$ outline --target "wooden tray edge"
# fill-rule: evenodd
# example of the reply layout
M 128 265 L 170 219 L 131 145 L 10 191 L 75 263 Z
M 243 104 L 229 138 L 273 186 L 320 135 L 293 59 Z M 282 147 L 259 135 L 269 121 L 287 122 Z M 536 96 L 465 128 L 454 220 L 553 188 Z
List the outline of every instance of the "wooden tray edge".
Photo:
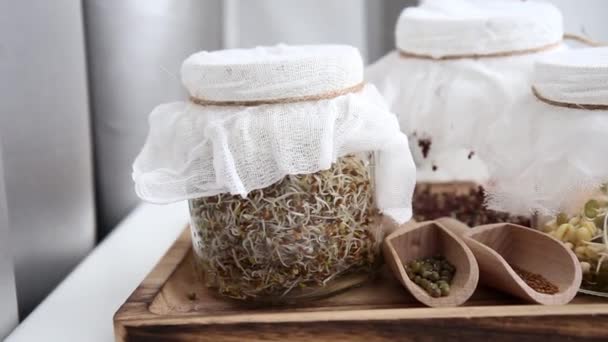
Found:
M 115 341 L 126 341 L 130 330 L 141 330 L 152 329 L 156 326 L 173 327 L 182 326 L 213 331 L 219 335 L 231 332 L 230 327 L 248 328 L 254 326 L 260 326 L 259 331 L 283 329 L 278 327 L 284 325 L 286 329 L 307 329 L 306 323 L 316 322 L 313 327 L 320 325 L 350 326 L 371 324 L 390 325 L 398 324 L 404 326 L 438 324 L 448 326 L 454 325 L 473 326 L 482 321 L 486 326 L 503 327 L 517 331 L 521 329 L 528 329 L 535 324 L 552 324 L 554 333 L 562 329 L 566 336 L 575 333 L 573 324 L 584 324 L 590 336 L 600 336 L 608 334 L 601 326 L 608 321 L 608 304 L 585 304 L 554 306 L 531 305 L 527 304 L 509 306 L 507 310 L 504 306 L 478 306 L 443 308 L 412 308 L 364 309 L 348 311 L 341 310 L 305 312 L 277 312 L 230 314 L 211 316 L 184 315 L 179 317 L 155 314 L 149 311 L 149 306 L 176 269 L 175 265 L 179 264 L 187 255 L 191 247 L 189 234 L 190 230 L 186 229 L 114 315 Z M 564 318 L 571 324 L 564 326 Z
M 144 317 L 143 321 L 155 322 L 155 321 L 164 317 L 149 312 L 149 306 L 176 269 L 175 265 L 181 263 L 191 249 L 189 224 L 185 228 L 168 250 L 164 253 L 151 271 L 146 276 L 140 284 L 118 309 L 113 317 L 114 328 L 116 341 L 124 341 L 122 337 L 126 335 L 126 327 L 130 325 L 126 322 L 142 320 L 141 317 Z M 134 314 L 138 315 L 138 319 L 133 319 Z

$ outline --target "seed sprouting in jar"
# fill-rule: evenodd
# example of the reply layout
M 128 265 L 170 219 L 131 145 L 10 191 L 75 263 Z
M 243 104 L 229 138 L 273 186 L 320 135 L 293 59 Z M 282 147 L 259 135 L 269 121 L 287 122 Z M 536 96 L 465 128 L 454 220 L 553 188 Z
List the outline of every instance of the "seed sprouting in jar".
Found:
M 583 276 L 583 282 L 580 288 L 608 293 L 608 203 L 604 194 L 597 199 L 589 199 L 578 213 L 569 216 L 565 213 L 559 213 L 556 217 L 545 224 L 544 231 L 550 235 L 562 241 L 567 247 L 573 251 L 579 260 Z
M 197 255 L 196 262 L 207 286 L 217 288 L 222 295 L 238 299 L 250 299 L 288 296 L 296 291 L 304 291 L 309 288 L 324 287 L 340 276 L 360 272 L 368 274 L 377 266 L 379 247 L 382 237 L 373 221 L 378 215 L 374 201 L 368 161 L 357 156 L 349 155 L 338 159 L 330 169 L 310 174 L 288 175 L 278 182 L 266 188 L 250 192 L 246 198 L 235 195 L 223 194 L 191 200 L 191 213 L 195 230 L 194 247 Z

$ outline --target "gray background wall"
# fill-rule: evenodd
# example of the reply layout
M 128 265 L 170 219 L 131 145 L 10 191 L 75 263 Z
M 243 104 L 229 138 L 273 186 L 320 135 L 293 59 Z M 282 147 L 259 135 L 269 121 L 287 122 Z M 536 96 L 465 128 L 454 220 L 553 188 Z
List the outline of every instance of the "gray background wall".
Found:
M 8 213 L 7 208 L 5 187 L 3 173 L 1 142 L 0 140 L 0 303 L 2 303 L 0 307 L 0 340 L 16 325 L 18 321 L 17 300 L 15 287 L 12 251 L 10 247 L 11 240 L 9 236 Z
M 604 42 L 608 42 L 608 1 L 604 0 L 586 0 L 582 1 L 570 0 L 544 0 L 554 4 L 559 7 L 563 14 L 565 23 L 564 27 L 566 32 L 581 34 L 585 34 L 594 39 Z
M 134 192 L 131 177 L 131 165 L 143 143 L 148 130 L 147 117 L 152 108 L 158 104 L 183 99 L 185 95 L 179 80 L 179 70 L 183 59 L 193 52 L 204 49 L 219 49 L 221 45 L 221 0 L 157 0 L 153 1 L 135 0 L 84 0 L 84 7 L 87 37 L 88 59 L 96 169 L 97 173 L 96 184 L 100 237 L 106 234 L 139 202 Z
M 92 166 L 84 40 L 80 1 L 51 1 L 22 0 L 18 1 L 0 1 L 0 136 L 2 140 L 4 184 L 6 193 L 10 239 L 9 245 L 13 259 L 20 313 L 24 315 L 36 305 L 94 245 L 95 235 L 93 192 L 93 170 Z

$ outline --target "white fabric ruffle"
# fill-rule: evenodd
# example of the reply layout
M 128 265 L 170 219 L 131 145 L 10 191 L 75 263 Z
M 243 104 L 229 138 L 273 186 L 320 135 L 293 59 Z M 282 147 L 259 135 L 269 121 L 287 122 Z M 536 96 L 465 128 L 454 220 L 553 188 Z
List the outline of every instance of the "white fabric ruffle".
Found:
M 361 92 L 345 95 L 329 100 L 249 107 L 198 106 L 191 103 L 177 102 L 159 106 L 150 115 L 150 132 L 142 151 L 135 161 L 133 176 L 137 193 L 141 198 L 153 202 L 164 203 L 224 193 L 245 195 L 252 190 L 266 187 L 291 174 L 311 173 L 330 168 L 337 158 L 352 153 L 375 151 L 375 185 L 378 207 L 399 222 L 406 222 L 411 216 L 411 198 L 415 184 L 415 167 L 409 150 L 407 137 L 401 132 L 397 121 L 373 86 L 367 85 Z
M 391 110 L 397 114 L 402 131 L 410 138 L 410 144 L 420 172 L 419 179 L 432 180 L 471 180 L 484 183 L 488 174 L 483 162 L 479 160 L 477 151 L 490 143 L 493 137 L 487 130 L 489 126 L 501 120 L 502 116 L 510 114 L 504 110 L 529 94 L 534 62 L 540 57 L 564 49 L 560 47 L 549 51 L 525 55 L 498 58 L 462 59 L 439 61 L 414 58 L 403 58 L 395 50 L 366 69 L 366 79 L 375 85 L 388 103 Z M 430 139 L 431 147 L 427 157 L 423 158 L 417 143 L 417 139 Z M 470 151 L 474 152 L 472 159 L 468 159 Z M 438 170 L 432 171 L 434 165 Z
M 509 115 L 488 129 L 496 137 L 495 144 L 482 152 L 492 175 L 492 185 L 489 189 L 489 204 L 495 209 L 522 214 L 533 212 L 550 215 L 561 211 L 574 212 L 593 193 L 597 191 L 601 184 L 608 182 L 608 159 L 606 155 L 608 148 L 608 110 L 591 110 L 567 108 L 548 104 L 539 100 L 530 92 L 525 98 L 508 110 Z M 608 67 L 605 47 L 591 49 L 571 50 L 558 53 L 538 61 L 533 85 L 545 98 L 560 102 L 608 105 Z

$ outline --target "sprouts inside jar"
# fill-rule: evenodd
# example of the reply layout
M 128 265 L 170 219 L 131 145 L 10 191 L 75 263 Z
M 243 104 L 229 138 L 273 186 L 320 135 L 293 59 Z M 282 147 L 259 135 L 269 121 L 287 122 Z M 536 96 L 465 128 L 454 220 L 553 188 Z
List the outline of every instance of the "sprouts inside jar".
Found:
M 196 199 L 190 202 L 193 227 L 193 241 L 196 254 L 197 265 L 207 286 L 217 288 L 220 294 L 231 298 L 253 300 L 268 297 L 288 297 L 314 288 L 325 287 L 334 280 L 344 275 L 359 272 L 370 274 L 378 263 L 381 234 L 374 221 L 378 213 L 374 203 L 369 161 L 358 156 L 348 155 L 339 159 L 330 169 L 310 174 L 286 176 L 280 181 L 266 188 L 250 192 L 246 198 L 236 195 L 224 194 Z
M 601 193 L 594 198 L 587 201 L 580 212 L 571 216 L 561 213 L 545 224 L 544 229 L 547 233 L 564 242 L 568 248 L 572 249 L 579 260 L 583 273 L 583 280 L 581 288 L 586 290 L 608 294 L 608 198 L 605 187 L 601 188 Z

